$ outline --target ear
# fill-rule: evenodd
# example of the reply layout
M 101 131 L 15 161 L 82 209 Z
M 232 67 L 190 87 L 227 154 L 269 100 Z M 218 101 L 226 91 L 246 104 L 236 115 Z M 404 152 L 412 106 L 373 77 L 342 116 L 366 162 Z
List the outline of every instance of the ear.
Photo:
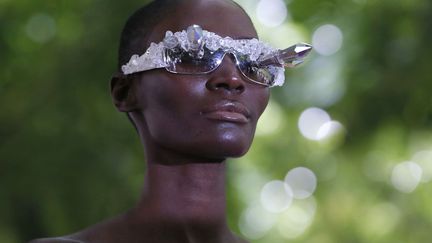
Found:
M 111 79 L 110 85 L 112 100 L 117 109 L 121 112 L 129 112 L 135 110 L 137 107 L 137 102 L 135 94 L 133 88 L 133 80 L 131 77 L 121 74 L 115 74 Z

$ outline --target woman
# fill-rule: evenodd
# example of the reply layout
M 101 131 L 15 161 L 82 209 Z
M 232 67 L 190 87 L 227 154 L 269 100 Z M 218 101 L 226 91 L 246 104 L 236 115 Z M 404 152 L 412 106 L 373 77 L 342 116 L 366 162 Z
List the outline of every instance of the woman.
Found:
M 138 11 L 129 19 L 123 31 L 120 47 L 120 72 L 112 77 L 111 88 L 114 103 L 118 110 L 127 114 L 140 136 L 145 152 L 147 169 L 141 198 L 135 207 L 122 215 L 68 236 L 36 240 L 32 242 L 124 242 L 128 243 L 139 242 L 185 242 L 216 243 L 245 242 L 230 231 L 226 223 L 225 180 L 225 160 L 230 157 L 238 157 L 247 153 L 252 141 L 258 119 L 266 107 L 269 97 L 269 86 L 279 83 L 284 68 L 279 65 L 269 65 L 277 59 L 270 55 L 268 59 L 264 54 L 271 54 L 271 48 L 256 40 L 257 34 L 249 18 L 239 6 L 230 1 L 220 0 L 215 1 L 192 0 L 188 1 L 157 1 Z M 302 51 L 297 58 L 308 52 L 310 47 Z M 263 65 L 258 64 L 258 56 Z

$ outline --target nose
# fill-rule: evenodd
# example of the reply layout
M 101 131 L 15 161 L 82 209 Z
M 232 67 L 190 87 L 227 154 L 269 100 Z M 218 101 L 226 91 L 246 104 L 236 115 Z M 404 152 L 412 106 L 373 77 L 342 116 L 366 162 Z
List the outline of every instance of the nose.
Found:
M 244 91 L 245 87 L 244 81 L 242 76 L 239 71 L 236 65 L 236 61 L 234 55 L 228 53 L 223 59 L 220 65 L 211 75 L 206 84 L 207 89 L 213 91 L 225 91 L 237 93 L 241 93 Z

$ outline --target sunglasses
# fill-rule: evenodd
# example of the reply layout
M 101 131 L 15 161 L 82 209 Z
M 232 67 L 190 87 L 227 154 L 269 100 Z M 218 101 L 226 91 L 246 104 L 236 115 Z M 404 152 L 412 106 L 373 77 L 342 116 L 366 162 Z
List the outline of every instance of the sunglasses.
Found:
M 303 62 L 305 58 L 312 48 L 309 44 L 300 43 L 283 50 L 274 49 L 267 44 L 256 39 L 233 39 L 230 37 L 221 37 L 215 33 L 204 30 L 198 25 L 192 25 L 185 30 L 173 33 L 167 30 L 164 40 L 157 44 L 153 42 L 143 55 L 133 55 L 128 63 L 122 66 L 122 71 L 126 75 L 158 68 L 164 68 L 169 72 L 177 74 L 207 74 L 217 70 L 226 54 L 230 54 L 234 56 L 236 65 L 241 74 L 251 82 L 269 87 L 280 86 L 284 83 L 284 71 L 285 67 L 293 67 Z

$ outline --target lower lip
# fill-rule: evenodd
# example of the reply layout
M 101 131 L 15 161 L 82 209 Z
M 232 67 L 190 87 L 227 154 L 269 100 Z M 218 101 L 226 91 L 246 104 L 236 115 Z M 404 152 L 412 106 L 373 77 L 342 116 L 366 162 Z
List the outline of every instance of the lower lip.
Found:
M 246 123 L 248 122 L 248 118 L 244 115 L 240 113 L 235 112 L 223 111 L 215 111 L 213 112 L 205 113 L 205 117 L 214 120 L 225 121 L 229 122 L 240 123 Z

